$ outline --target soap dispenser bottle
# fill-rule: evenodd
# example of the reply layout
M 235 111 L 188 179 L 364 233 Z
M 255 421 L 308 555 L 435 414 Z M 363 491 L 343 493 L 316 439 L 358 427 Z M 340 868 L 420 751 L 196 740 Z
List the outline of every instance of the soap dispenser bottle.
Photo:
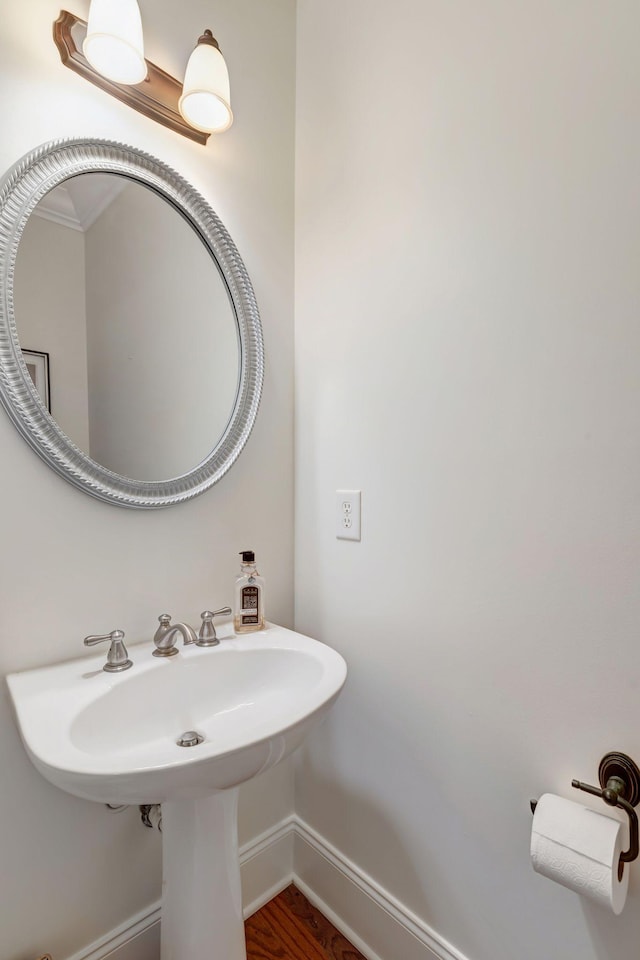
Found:
M 234 628 L 236 633 L 242 634 L 257 631 L 263 629 L 265 624 L 264 615 L 264 581 L 257 571 L 254 551 L 241 551 L 242 560 L 240 573 L 235 582 L 234 601 Z

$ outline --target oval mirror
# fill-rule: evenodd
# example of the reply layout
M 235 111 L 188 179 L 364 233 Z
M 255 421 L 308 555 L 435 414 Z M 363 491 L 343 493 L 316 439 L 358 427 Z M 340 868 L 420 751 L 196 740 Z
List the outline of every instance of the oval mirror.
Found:
M 227 231 L 204 199 L 174 171 L 144 153 L 112 142 L 76 140 L 45 145 L 23 159 L 7 176 L 0 192 L 0 398 L 16 426 L 39 455 L 67 480 L 100 499 L 130 507 L 163 507 L 201 494 L 229 469 L 249 436 L 259 405 L 263 371 L 263 347 L 259 314 L 247 272 Z

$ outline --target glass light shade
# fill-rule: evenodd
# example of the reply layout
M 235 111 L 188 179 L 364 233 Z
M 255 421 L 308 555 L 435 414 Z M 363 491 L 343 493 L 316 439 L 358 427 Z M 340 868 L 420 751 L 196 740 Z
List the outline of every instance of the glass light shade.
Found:
M 230 127 L 233 121 L 233 116 L 230 105 L 230 87 L 228 70 L 224 59 L 210 31 L 206 31 L 189 58 L 185 75 L 182 95 L 179 101 L 179 110 L 186 122 L 196 129 L 205 132 L 222 132 Z
M 148 73 L 144 55 L 142 26 L 140 11 L 136 0 L 92 0 L 88 19 L 87 34 L 83 44 L 83 51 L 90 64 L 102 75 L 114 82 L 131 85 L 142 82 Z

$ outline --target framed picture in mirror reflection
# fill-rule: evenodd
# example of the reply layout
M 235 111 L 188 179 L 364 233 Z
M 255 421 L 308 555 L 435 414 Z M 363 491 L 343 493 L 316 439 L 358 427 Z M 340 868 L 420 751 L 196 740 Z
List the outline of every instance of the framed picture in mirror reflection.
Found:
M 49 353 L 41 351 L 23 349 L 22 354 L 27 370 L 42 401 L 49 413 L 51 412 L 50 391 Z

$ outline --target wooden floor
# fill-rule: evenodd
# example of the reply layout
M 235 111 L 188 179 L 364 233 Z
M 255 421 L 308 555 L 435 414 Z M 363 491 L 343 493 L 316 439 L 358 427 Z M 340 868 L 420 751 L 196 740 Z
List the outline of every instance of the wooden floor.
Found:
M 366 960 L 294 886 L 290 885 L 283 892 L 250 918 L 245 924 L 248 960 Z

